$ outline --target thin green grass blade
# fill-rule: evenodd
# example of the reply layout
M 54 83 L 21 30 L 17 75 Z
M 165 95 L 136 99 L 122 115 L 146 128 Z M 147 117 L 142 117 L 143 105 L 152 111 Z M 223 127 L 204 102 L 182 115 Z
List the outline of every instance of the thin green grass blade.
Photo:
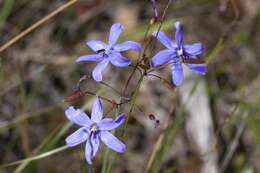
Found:
M 49 151 L 38 155 L 36 156 L 31 157 L 24 159 L 20 160 L 5 164 L 0 165 L 0 168 L 4 168 L 7 167 L 21 164 L 25 162 L 29 162 L 45 158 L 58 153 L 63 151 L 69 148 L 69 147 L 65 145 L 60 147 L 59 147 L 55 149 Z
M 4 4 L 0 12 L 0 27 L 2 27 L 2 26 L 5 22 L 7 18 L 11 13 L 14 5 L 15 4 L 15 0 L 5 0 L 4 3 Z
M 72 125 L 73 124 L 69 122 L 65 124 L 61 127 L 57 127 L 61 129 L 59 130 L 58 134 L 56 128 L 55 131 L 46 137 L 43 141 L 36 149 L 35 153 L 42 152 L 46 152 L 51 149 L 57 144 L 67 131 Z M 31 162 L 31 160 L 29 160 L 23 163 L 16 169 L 14 173 L 19 173 L 27 167 Z
M 48 144 L 49 140 L 50 142 L 52 138 L 56 136 L 55 135 L 60 128 L 60 126 L 57 126 L 42 142 L 33 152 L 34 154 L 38 154 L 36 153 L 41 152 L 42 148 L 47 144 Z M 14 173 L 19 173 L 23 171 L 27 166 L 30 162 L 31 161 L 26 161 L 28 162 L 25 162 L 18 166 L 14 171 Z
M 68 122 L 64 124 L 63 127 L 62 126 L 60 130 L 56 135 L 51 141 L 47 143 L 43 149 L 43 151 L 47 151 L 52 148 L 56 146 L 56 145 L 60 140 L 66 133 L 68 130 L 72 125 L 72 123 L 70 122 Z
M 164 173 L 172 173 L 176 172 L 177 168 L 176 165 L 173 165 L 173 166 L 163 172 Z

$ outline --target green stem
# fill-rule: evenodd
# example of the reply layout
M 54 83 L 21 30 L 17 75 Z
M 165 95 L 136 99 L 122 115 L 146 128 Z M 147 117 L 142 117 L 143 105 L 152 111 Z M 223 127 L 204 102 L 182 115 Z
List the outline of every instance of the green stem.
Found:
M 124 134 L 129 120 L 132 114 L 136 101 L 137 95 L 141 86 L 141 84 L 144 78 L 144 74 L 143 76 L 142 74 L 137 84 L 137 86 L 132 96 L 130 104 L 131 104 L 131 105 L 128 116 L 127 117 L 126 122 L 124 124 L 124 129 L 123 127 L 124 131 L 123 134 Z

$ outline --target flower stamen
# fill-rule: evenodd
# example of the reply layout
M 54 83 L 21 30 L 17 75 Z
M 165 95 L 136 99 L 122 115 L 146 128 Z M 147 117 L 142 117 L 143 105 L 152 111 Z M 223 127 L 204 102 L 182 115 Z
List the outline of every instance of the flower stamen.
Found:
M 99 131 L 99 129 L 96 123 L 93 123 L 91 126 L 90 130 L 92 131 L 90 132 L 95 132 Z
M 181 57 L 183 56 L 183 49 L 177 49 L 177 55 Z

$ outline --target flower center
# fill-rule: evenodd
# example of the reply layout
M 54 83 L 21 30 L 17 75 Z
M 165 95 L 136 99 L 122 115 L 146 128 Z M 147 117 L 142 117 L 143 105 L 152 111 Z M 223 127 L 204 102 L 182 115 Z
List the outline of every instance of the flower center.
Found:
M 114 47 L 109 47 L 111 48 L 106 49 L 104 53 L 107 55 L 111 54 L 114 49 L 112 48 Z
M 177 49 L 177 55 L 181 57 L 182 55 L 183 57 L 183 49 Z
M 91 126 L 90 130 L 92 131 L 90 132 L 97 132 L 99 129 L 96 123 L 93 123 Z

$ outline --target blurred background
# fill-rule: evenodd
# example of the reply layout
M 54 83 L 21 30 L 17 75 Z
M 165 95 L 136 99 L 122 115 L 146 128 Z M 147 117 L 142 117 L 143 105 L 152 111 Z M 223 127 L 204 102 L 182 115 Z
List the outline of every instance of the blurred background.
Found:
M 104 172 L 123 173 L 162 172 L 167 173 L 175 172 L 182 173 L 213 173 L 218 172 L 233 173 L 255 173 L 260 172 L 260 79 L 259 71 L 260 63 L 260 0 L 173 0 L 168 9 L 162 29 L 173 38 L 175 31 L 173 25 L 177 19 L 184 24 L 185 43 L 203 42 L 206 48 L 204 55 L 200 57 L 208 62 L 208 72 L 206 76 L 192 75 L 189 70 L 185 70 L 186 81 L 181 87 L 173 90 L 168 88 L 156 78 L 146 77 L 142 84 L 137 97 L 137 105 L 134 109 L 125 135 L 122 139 L 127 146 L 127 152 L 121 156 L 109 151 L 103 145 L 96 157 L 91 172 L 99 172 L 104 171 L 104 161 L 108 161 L 112 169 Z M 154 14 L 150 0 L 79 0 L 74 5 L 66 9 L 18 41 L 0 54 L 0 172 L 51 173 L 87 172 L 91 170 L 84 162 L 84 144 L 70 149 L 62 148 L 65 144 L 64 138 L 79 127 L 70 123 L 64 115 L 64 111 L 70 104 L 83 109 L 89 114 L 94 98 L 88 95 L 72 103 L 67 103 L 62 100 L 74 92 L 78 81 L 82 75 L 91 73 L 95 63 L 83 63 L 79 65 L 73 63 L 78 56 L 91 53 L 90 49 L 86 46 L 86 40 L 95 38 L 107 42 L 110 27 L 113 23 L 120 22 L 126 27 L 119 40 L 134 40 L 145 44 L 144 34 L 150 20 Z M 15 36 L 57 8 L 69 1 L 63 0 L 0 0 L 0 45 L 3 45 Z M 124 86 L 133 68 L 117 68 L 110 66 L 102 77 L 104 81 L 120 91 Z M 108 88 L 89 80 L 82 85 L 82 89 L 93 92 L 115 100 L 119 100 L 119 96 Z M 17 165 L 3 168 L 4 164 L 39 155 L 46 152 L 45 157 L 37 158 L 33 161 L 24 160 Z M 171 77 L 170 68 L 163 68 L 152 73 L 162 76 L 170 81 Z M 133 89 L 136 85 L 139 75 L 137 71 L 129 86 L 126 94 L 130 97 Z M 157 0 L 158 11 L 161 16 L 169 0 Z M 108 117 L 114 115 L 111 104 L 104 102 Z M 161 122 L 158 127 L 154 128 L 154 122 L 149 118 L 149 114 L 153 114 Z M 129 51 L 123 55 L 132 58 L 134 63 L 138 57 L 136 53 Z M 120 108 L 122 112 L 129 112 L 130 104 L 125 104 Z M 163 48 L 160 43 L 155 43 L 157 51 Z M 148 49 L 148 57 L 156 52 Z

